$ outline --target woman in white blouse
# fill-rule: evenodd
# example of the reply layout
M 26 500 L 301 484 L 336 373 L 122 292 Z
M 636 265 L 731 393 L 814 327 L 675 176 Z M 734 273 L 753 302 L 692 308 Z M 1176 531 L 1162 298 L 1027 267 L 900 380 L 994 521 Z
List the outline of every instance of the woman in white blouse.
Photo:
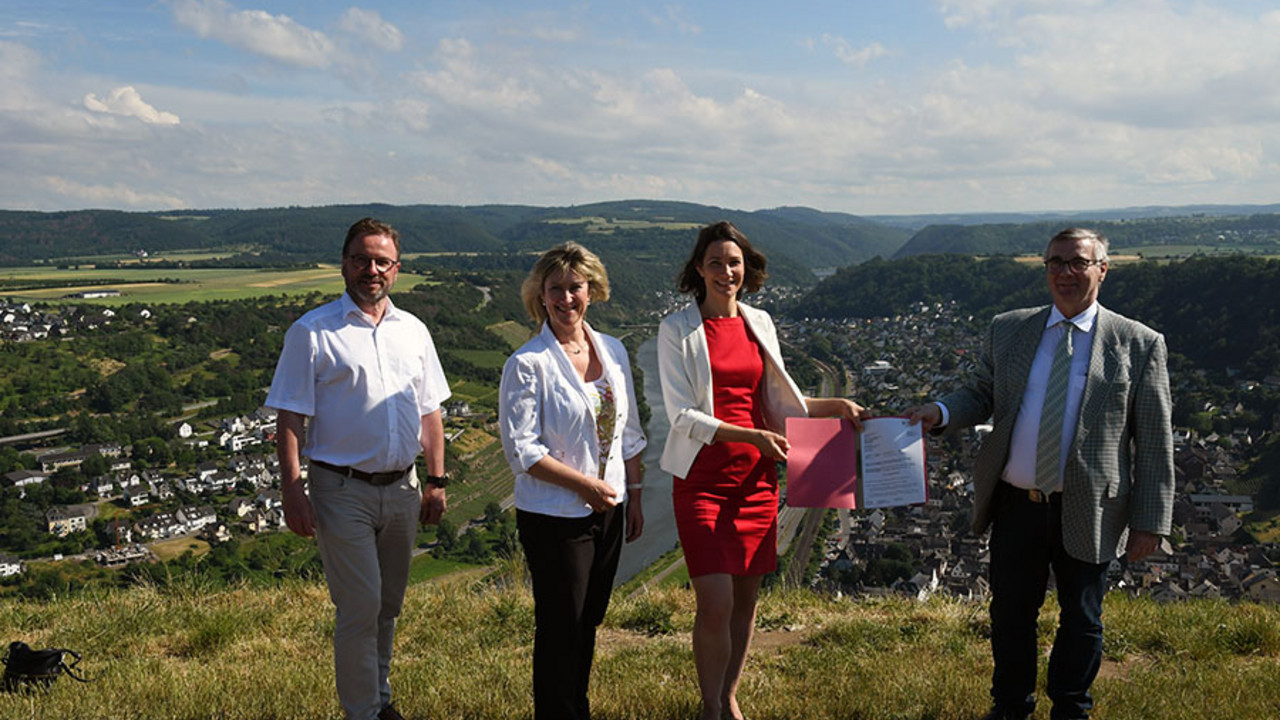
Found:
M 536 622 L 533 665 L 535 720 L 589 720 L 587 691 L 597 628 L 606 613 L 624 535 L 629 543 L 639 537 L 643 529 L 641 452 L 646 443 L 638 417 L 628 353 L 617 339 L 595 332 L 584 319 L 590 302 L 608 300 L 609 286 L 604 266 L 595 254 L 569 241 L 544 252 L 522 285 L 522 300 L 531 318 L 541 326 L 540 333 L 511 355 L 504 366 L 500 389 L 499 425 L 506 458 L 514 473 L 518 532 L 532 578 Z

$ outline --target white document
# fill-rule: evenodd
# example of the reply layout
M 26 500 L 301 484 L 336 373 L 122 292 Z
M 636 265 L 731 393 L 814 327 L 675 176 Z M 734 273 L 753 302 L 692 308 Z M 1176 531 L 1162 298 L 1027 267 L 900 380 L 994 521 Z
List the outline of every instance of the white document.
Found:
M 906 417 L 877 417 L 864 420 L 860 443 L 861 482 L 862 508 L 892 507 L 923 503 L 927 500 L 927 478 L 922 424 L 911 425 Z

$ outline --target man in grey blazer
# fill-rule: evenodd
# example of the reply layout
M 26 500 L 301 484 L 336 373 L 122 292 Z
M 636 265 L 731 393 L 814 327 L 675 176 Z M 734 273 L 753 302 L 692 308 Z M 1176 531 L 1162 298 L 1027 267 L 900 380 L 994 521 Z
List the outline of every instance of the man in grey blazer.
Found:
M 1034 709 L 1037 666 L 1037 620 L 1052 567 L 1061 611 L 1048 669 L 1047 688 L 1053 719 L 1087 718 L 1093 704 L 1089 689 L 1100 667 L 1102 646 L 1101 604 L 1107 588 L 1107 568 L 1123 546 L 1131 562 L 1149 555 L 1170 530 L 1174 497 L 1170 395 L 1163 335 L 1098 305 L 1097 296 L 1108 269 L 1108 240 L 1096 231 L 1070 227 L 1052 238 L 1043 255 L 1052 306 L 1006 312 L 993 318 L 979 364 L 967 386 L 937 401 L 912 409 L 911 417 L 932 431 L 953 430 L 992 420 L 993 428 L 980 449 L 973 468 L 974 498 L 972 528 L 976 534 L 991 528 L 990 563 L 993 672 L 991 720 L 1029 718 Z

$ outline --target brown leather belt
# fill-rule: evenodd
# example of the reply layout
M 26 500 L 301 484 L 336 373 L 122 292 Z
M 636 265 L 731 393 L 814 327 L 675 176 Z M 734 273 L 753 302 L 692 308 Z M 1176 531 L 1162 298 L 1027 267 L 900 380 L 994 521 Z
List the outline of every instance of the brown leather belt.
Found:
M 1014 488 L 1020 492 L 1025 492 L 1029 500 L 1034 503 L 1041 504 L 1047 504 L 1060 497 L 1061 492 L 1046 493 L 1039 489 L 1034 489 L 1023 490 L 1019 488 Z
M 309 459 L 310 464 L 344 476 L 360 480 L 375 486 L 384 486 L 397 482 L 402 479 L 412 470 L 412 466 L 403 470 L 371 473 L 347 466 L 340 466 L 313 459 Z
M 1053 496 L 1058 494 L 1055 492 L 1049 493 L 1037 488 L 1033 488 L 1027 491 L 1027 500 L 1034 502 L 1050 502 Z
M 1052 493 L 1046 493 L 1038 488 L 1027 489 L 1016 486 L 1002 480 L 998 484 L 996 492 L 1011 499 L 1025 500 L 1034 504 L 1050 504 L 1060 502 L 1062 494 L 1060 490 Z

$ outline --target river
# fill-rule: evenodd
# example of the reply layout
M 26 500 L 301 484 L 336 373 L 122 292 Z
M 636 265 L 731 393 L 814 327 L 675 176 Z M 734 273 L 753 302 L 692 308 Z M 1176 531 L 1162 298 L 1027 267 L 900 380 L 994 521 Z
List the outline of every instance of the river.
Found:
M 658 370 L 656 337 L 651 337 L 638 348 L 637 361 L 644 374 L 643 391 L 645 399 L 651 410 L 651 418 L 646 430 L 648 445 L 643 454 L 645 470 L 643 501 L 645 521 L 643 534 L 640 539 L 623 547 L 615 584 L 624 583 L 648 567 L 661 556 L 677 546 L 677 536 L 672 509 L 672 477 L 659 468 L 659 461 L 669 426 L 663 404 Z

